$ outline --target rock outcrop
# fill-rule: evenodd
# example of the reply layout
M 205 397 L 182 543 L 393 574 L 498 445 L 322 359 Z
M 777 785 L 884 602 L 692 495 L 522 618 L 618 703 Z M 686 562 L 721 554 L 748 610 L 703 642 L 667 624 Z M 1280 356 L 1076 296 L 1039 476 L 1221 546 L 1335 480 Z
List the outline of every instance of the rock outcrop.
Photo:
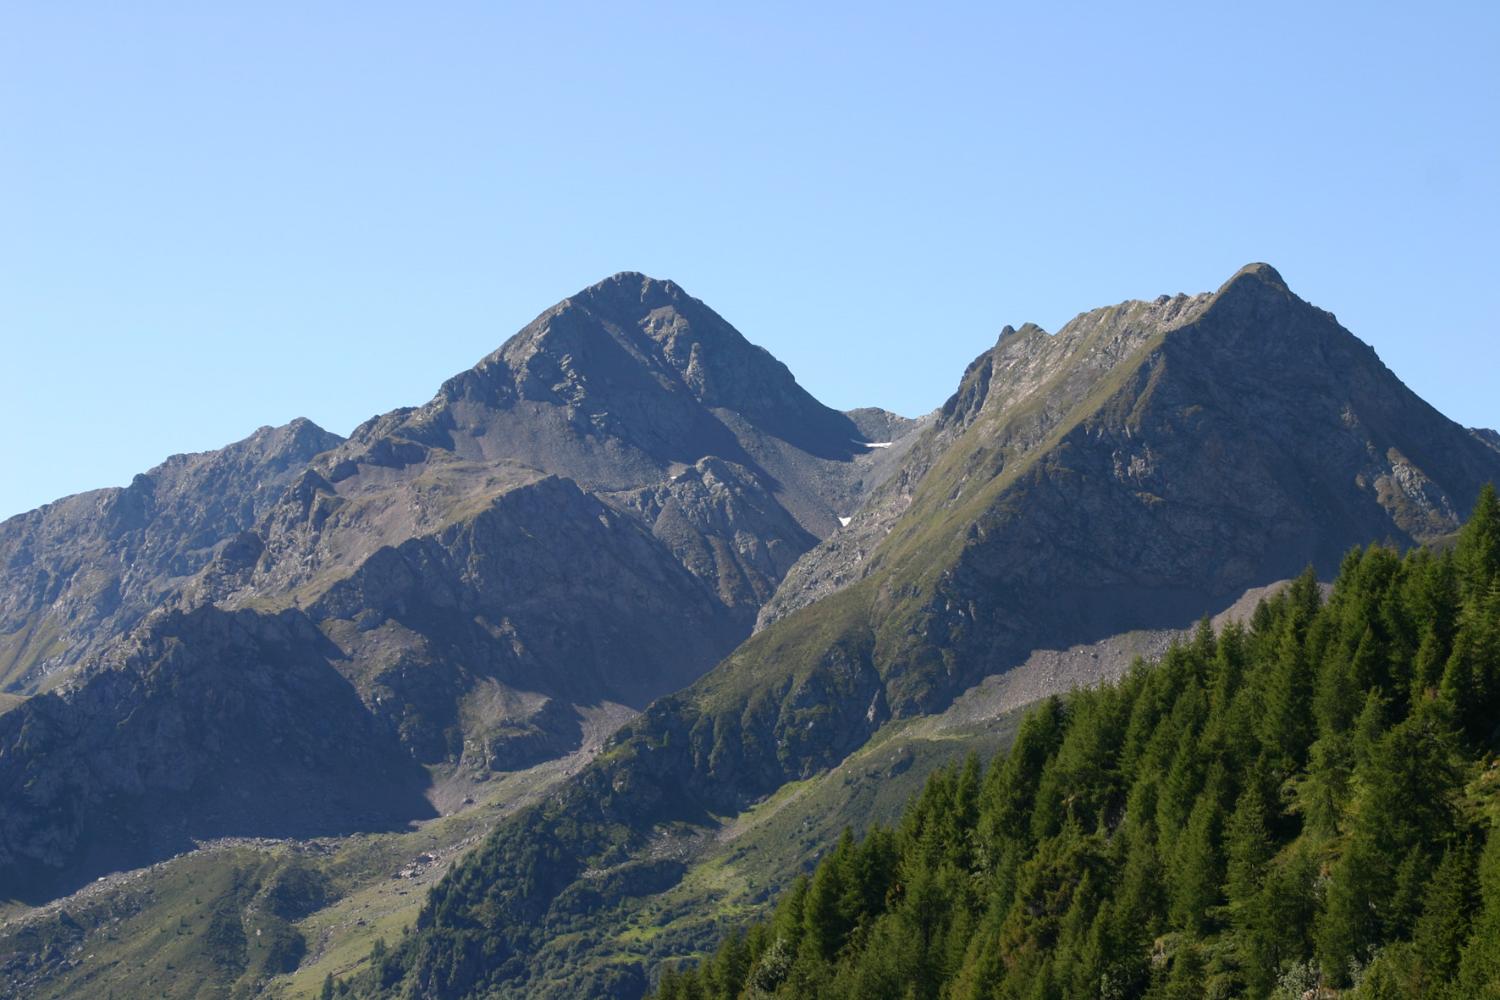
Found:
M 313 457 L 343 441 L 304 419 L 279 427 L 263 427 L 248 438 L 217 451 L 171 457 L 124 488 L 105 489 L 68 497 L 0 523 L 0 690 L 29 694 L 99 651 L 139 623 L 149 611 L 170 599 L 242 532 L 251 529 Z
M 196 840 L 227 836 L 311 836 L 365 829 L 401 828 L 410 820 L 433 814 L 423 795 L 428 776 L 382 729 L 336 666 L 340 653 L 305 616 L 293 610 L 271 615 L 204 607 L 191 612 L 158 611 L 137 634 L 114 647 L 104 661 L 60 690 L 34 696 L 0 720 L 0 896 L 41 900 L 72 889 L 100 873 L 143 864 L 190 849 Z

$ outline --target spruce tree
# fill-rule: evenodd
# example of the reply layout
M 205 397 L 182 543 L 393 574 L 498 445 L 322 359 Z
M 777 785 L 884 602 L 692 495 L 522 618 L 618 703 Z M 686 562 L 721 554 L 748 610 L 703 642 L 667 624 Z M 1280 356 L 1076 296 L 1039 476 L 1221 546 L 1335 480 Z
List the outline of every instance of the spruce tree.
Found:
M 1289 618 L 1284 624 L 1276 645 L 1275 659 L 1267 674 L 1262 694 L 1263 708 L 1259 733 L 1262 744 L 1276 753 L 1284 773 L 1291 773 L 1304 760 L 1314 732 L 1313 699 L 1314 680 L 1300 626 L 1296 618 Z
M 1465 994 L 1478 1000 L 1500 1000 L 1500 827 L 1491 827 L 1479 866 L 1478 883 L 1482 902 L 1473 923 L 1469 939 L 1462 952 L 1458 980 Z
M 1484 591 L 1471 594 L 1460 616 L 1459 626 L 1440 687 L 1442 699 L 1473 746 L 1496 746 L 1500 727 L 1500 638 L 1500 582 L 1495 582 Z
M 1497 494 L 1495 486 L 1492 482 L 1482 489 L 1472 514 L 1460 532 L 1456 555 L 1465 592 L 1470 597 L 1485 593 L 1500 572 L 1500 498 Z
M 1189 941 L 1181 944 L 1171 963 L 1171 971 L 1161 995 L 1166 1000 L 1202 1000 L 1205 969 L 1202 955 L 1195 944 Z
M 1253 778 L 1246 786 L 1226 826 L 1225 837 L 1226 873 L 1224 894 L 1227 902 L 1226 912 L 1235 936 L 1236 949 L 1249 986 L 1254 994 L 1266 994 L 1274 982 L 1274 948 L 1263 932 L 1264 918 L 1260 896 L 1275 849 L 1266 820 L 1265 792 Z
M 1220 834 L 1222 818 L 1218 803 L 1213 795 L 1206 794 L 1199 797 L 1191 815 L 1186 833 L 1179 843 L 1173 874 L 1173 888 L 1170 913 L 1173 924 L 1195 936 L 1202 934 L 1208 925 L 1209 910 L 1217 904 L 1219 888 L 1223 878 L 1223 868 L 1220 850 Z
M 1332 838 L 1339 833 L 1351 791 L 1355 763 L 1354 740 L 1350 733 L 1334 733 L 1322 737 L 1310 749 L 1307 772 L 1296 782 L 1297 810 L 1303 814 L 1308 833 L 1323 839 Z
M 1423 986 L 1430 990 L 1454 981 L 1458 970 L 1462 948 L 1468 937 L 1476 900 L 1474 857 L 1466 844 L 1456 844 L 1445 852 L 1424 894 L 1423 909 L 1412 935 L 1413 950 Z
M 803 922 L 802 947 L 825 961 L 831 961 L 842 946 L 851 921 L 844 909 L 851 857 L 855 849 L 851 830 L 845 828 L 833 852 L 816 870 L 808 887 L 803 907 Z

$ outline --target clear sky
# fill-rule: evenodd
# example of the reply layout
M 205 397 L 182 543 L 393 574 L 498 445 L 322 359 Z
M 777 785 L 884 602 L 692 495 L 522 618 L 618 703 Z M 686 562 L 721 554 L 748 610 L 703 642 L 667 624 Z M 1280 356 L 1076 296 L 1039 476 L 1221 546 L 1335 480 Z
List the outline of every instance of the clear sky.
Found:
M 0 7 L 0 517 L 85 488 L 123 484 L 170 453 L 211 448 L 302 414 L 342 434 L 373 413 L 420 402 L 557 299 L 620 269 L 673 278 L 787 363 L 814 395 L 839 408 L 877 403 L 912 415 L 939 405 L 1005 322 L 1057 327 L 1080 310 L 1128 298 L 1212 289 L 1246 261 L 1269 260 L 1302 296 L 1333 311 L 1417 391 L 1464 424 L 1500 425 L 1497 272 L 1500 254 L 1500 3 L 680 4 L 330 3 L 156 4 L 13 2 Z

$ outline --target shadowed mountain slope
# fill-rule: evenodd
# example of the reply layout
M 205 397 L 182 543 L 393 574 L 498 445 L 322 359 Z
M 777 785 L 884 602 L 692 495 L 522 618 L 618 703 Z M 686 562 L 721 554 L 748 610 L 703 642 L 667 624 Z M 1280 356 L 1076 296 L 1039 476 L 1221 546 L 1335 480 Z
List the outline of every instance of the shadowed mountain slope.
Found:
M 340 653 L 300 613 L 289 611 L 273 617 L 204 607 L 192 612 L 163 612 L 138 636 L 119 644 L 76 690 L 37 695 L 0 719 L 0 898 L 44 899 L 77 887 L 99 873 L 141 865 L 192 848 L 194 840 L 225 836 L 314 836 L 356 829 L 387 829 L 433 813 L 423 794 L 429 776 L 379 726 L 334 664 Z

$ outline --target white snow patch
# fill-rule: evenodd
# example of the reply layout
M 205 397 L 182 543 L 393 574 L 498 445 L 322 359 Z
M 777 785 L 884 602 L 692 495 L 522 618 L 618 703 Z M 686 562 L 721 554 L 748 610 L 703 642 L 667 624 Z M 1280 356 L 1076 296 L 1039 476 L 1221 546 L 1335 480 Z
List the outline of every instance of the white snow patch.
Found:
M 851 523 L 852 517 L 847 517 L 839 516 L 838 519 L 842 527 L 843 526 L 847 526 Z
M 857 442 L 869 448 L 888 448 L 892 446 L 893 442 L 887 441 L 885 442 Z

